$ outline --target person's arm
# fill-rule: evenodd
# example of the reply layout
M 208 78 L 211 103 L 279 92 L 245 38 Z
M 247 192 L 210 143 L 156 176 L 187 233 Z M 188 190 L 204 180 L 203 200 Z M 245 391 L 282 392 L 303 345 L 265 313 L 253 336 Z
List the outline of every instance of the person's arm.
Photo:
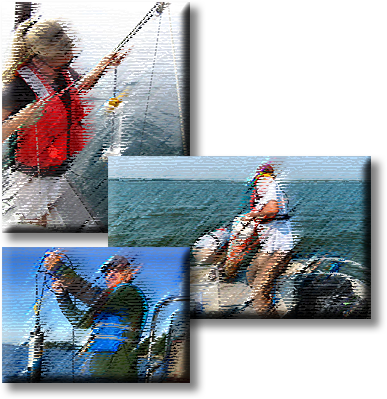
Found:
M 25 107 L 15 114 L 11 116 L 12 112 L 4 108 L 2 110 L 2 141 L 6 140 L 10 135 L 22 127 L 27 127 L 36 123 L 40 119 L 43 114 L 44 105 L 43 101 L 37 101 L 37 102 L 29 104 Z
M 265 221 L 273 219 L 277 214 L 279 211 L 279 206 L 278 202 L 274 200 L 270 200 L 261 210 L 257 211 L 252 211 L 246 214 L 245 215 L 243 219 L 244 220 L 248 221 L 254 219 L 258 221 Z
M 87 91 L 91 89 L 95 85 L 105 72 L 108 67 L 114 66 L 118 66 L 123 60 L 127 56 L 131 49 L 129 49 L 123 53 L 119 52 L 113 52 L 108 55 L 102 59 L 96 67 L 91 71 L 82 79 L 80 84 L 78 87 L 80 91 Z
M 87 329 L 92 326 L 94 310 L 86 311 L 82 311 L 78 309 L 71 299 L 68 292 L 60 282 L 59 280 L 54 279 L 52 284 L 52 288 L 55 293 L 57 301 L 62 312 L 73 326 L 77 328 Z
M 89 282 L 80 276 L 72 269 L 64 264 L 62 260 L 65 256 L 64 254 L 58 251 L 50 252 L 48 256 L 45 258 L 44 263 L 45 268 L 63 285 L 64 289 L 86 304 L 95 309 L 97 309 L 104 305 L 106 301 L 107 295 L 106 291 L 96 286 L 94 286 Z

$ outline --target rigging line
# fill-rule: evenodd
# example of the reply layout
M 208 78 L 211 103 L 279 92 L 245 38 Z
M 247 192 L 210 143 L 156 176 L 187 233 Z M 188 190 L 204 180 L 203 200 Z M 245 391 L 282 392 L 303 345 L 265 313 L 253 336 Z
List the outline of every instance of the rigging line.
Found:
M 172 22 L 170 8 L 168 8 L 169 21 L 170 25 L 170 31 L 172 47 L 172 51 L 174 67 L 175 76 L 176 82 L 176 86 L 178 101 L 178 105 L 180 121 L 180 125 L 182 137 L 182 141 L 183 153 L 185 155 L 189 155 L 187 149 L 186 137 L 184 127 L 184 122 L 181 104 L 179 81 L 177 71 L 176 59 L 175 50 L 174 39 L 172 27 Z
M 114 83 L 113 94 L 113 98 L 116 98 L 117 96 L 117 91 L 118 73 L 118 66 L 115 66 L 114 73 Z M 112 133 L 110 139 L 110 144 L 112 147 L 114 139 L 114 138 L 116 113 L 116 108 L 114 111 L 114 114 L 112 118 Z M 121 149 L 121 141 L 119 144 Z
M 117 84 L 118 76 L 117 78 L 118 72 L 118 66 L 115 66 L 114 73 L 114 84 L 113 97 L 115 98 L 117 95 Z
M 148 112 L 150 98 L 151 90 L 152 90 L 154 71 L 156 62 L 158 46 L 161 24 L 161 14 L 160 16 L 159 23 L 156 41 L 155 48 L 155 53 L 154 53 L 152 69 L 150 81 L 149 88 L 145 113 L 142 130 L 141 134 L 141 138 L 139 151 L 139 155 L 141 155 L 142 146 L 143 142 L 145 126 L 146 121 Z

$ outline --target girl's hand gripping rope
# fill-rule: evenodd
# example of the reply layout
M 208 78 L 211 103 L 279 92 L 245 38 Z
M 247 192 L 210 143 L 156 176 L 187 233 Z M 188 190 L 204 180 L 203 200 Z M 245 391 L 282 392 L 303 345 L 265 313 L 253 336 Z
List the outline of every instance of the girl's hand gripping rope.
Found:
M 117 67 L 125 58 L 129 53 L 133 47 L 131 47 L 125 51 L 114 51 L 109 54 L 102 59 L 96 67 L 83 78 L 81 84 L 77 87 L 81 91 L 86 91 L 90 89 L 97 83 L 100 78 L 106 71 L 110 67 Z

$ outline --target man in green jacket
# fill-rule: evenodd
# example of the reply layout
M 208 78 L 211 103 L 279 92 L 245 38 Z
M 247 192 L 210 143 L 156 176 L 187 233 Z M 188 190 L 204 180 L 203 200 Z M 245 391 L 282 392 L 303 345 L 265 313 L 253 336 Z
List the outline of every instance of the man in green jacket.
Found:
M 89 359 L 89 368 L 93 382 L 138 382 L 137 353 L 136 349 L 139 342 L 146 318 L 148 307 L 146 300 L 140 289 L 131 284 L 135 271 L 131 264 L 125 257 L 116 255 L 111 257 L 102 265 L 101 270 L 104 275 L 107 286 L 105 290 L 90 283 L 78 275 L 63 262 L 64 254 L 56 251 L 48 254 L 44 262 L 45 267 L 52 275 L 52 287 L 56 295 L 57 300 L 63 313 L 74 327 L 85 329 L 92 328 L 90 338 L 79 355 Z M 73 296 L 89 306 L 88 310 L 83 312 L 78 309 L 69 294 Z

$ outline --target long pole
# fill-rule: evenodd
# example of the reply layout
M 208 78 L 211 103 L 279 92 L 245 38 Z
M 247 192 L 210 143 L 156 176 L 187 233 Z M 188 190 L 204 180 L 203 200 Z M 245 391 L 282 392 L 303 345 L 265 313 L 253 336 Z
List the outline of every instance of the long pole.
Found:
M 42 361 L 44 346 L 44 333 L 41 328 L 40 320 L 40 316 L 42 303 L 44 292 L 44 284 L 39 293 L 38 274 L 41 267 L 45 258 L 45 254 L 39 261 L 39 267 L 35 277 L 35 303 L 34 307 L 35 315 L 35 323 L 34 330 L 30 332 L 28 359 L 27 367 L 29 382 L 34 383 L 40 382 L 41 377 Z
M 25 2 L 16 2 L 15 5 L 15 22 L 14 26 L 15 30 L 18 26 L 18 25 L 32 17 L 33 12 L 37 10 L 38 9 L 40 5 L 39 3 Z

